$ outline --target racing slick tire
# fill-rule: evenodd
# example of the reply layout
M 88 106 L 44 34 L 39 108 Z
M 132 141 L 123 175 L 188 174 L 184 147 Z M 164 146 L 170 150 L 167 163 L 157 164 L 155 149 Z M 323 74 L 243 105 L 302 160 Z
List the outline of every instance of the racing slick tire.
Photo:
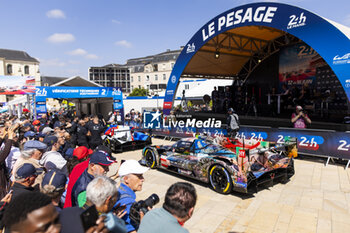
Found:
M 111 144 L 111 139 L 105 138 L 103 142 L 103 145 L 111 149 L 112 152 L 115 152 L 113 146 Z
M 216 164 L 209 168 L 209 181 L 211 186 L 214 190 L 215 191 L 222 194 L 226 194 L 230 193 L 233 187 L 232 180 L 230 175 L 226 169 L 222 166 L 218 164 Z
M 156 168 L 157 164 L 156 157 L 154 150 L 151 148 L 146 148 L 144 154 L 146 166 L 152 169 L 155 168 Z

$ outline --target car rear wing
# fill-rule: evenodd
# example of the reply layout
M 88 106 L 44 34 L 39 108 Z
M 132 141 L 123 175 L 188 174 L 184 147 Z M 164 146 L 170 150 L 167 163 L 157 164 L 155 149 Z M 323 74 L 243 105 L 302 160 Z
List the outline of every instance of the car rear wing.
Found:
M 250 149 L 241 147 L 237 147 L 236 149 L 236 153 L 239 157 L 243 157 L 248 156 L 254 154 L 262 154 L 266 152 L 267 151 L 279 151 L 286 152 L 284 153 L 290 157 L 297 157 L 297 138 L 295 137 L 286 137 L 284 141 L 285 142 L 279 143 L 265 141 L 261 141 L 259 146 L 253 149 Z

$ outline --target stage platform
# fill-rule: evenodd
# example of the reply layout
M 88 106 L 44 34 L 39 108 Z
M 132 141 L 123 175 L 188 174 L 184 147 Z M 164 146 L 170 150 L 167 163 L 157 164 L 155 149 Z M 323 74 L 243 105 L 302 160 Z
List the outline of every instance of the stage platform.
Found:
M 257 117 L 251 116 L 239 115 L 241 125 L 260 126 L 266 126 L 276 128 L 280 127 L 293 128 L 290 118 L 274 117 L 263 117 L 259 116 Z M 201 112 L 191 111 L 187 112 L 180 112 L 176 113 L 176 119 L 185 119 L 188 114 L 193 118 L 204 120 L 210 118 L 214 118 L 222 121 L 225 125 L 226 123 L 227 114 L 223 114 L 210 112 Z M 328 122 L 313 121 L 311 117 L 312 123 L 307 127 L 310 129 L 333 130 L 343 132 L 350 131 L 350 124 L 344 124 Z

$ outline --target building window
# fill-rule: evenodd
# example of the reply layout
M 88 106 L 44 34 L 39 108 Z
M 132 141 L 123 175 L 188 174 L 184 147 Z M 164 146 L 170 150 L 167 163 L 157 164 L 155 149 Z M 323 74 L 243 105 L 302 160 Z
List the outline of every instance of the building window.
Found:
M 148 74 L 146 77 L 146 81 L 149 81 L 150 79 Z
M 166 70 L 166 64 L 163 64 L 163 70 Z
M 158 81 L 158 75 L 155 75 L 155 81 Z
M 133 91 L 134 87 L 132 85 L 131 87 L 131 91 Z
M 29 74 L 29 66 L 26 65 L 24 68 L 24 72 L 25 74 Z
M 185 90 L 188 90 L 189 88 L 189 84 L 185 84 Z
M 7 66 L 7 72 L 8 74 L 12 74 L 12 66 L 13 65 L 9 64 Z
M 166 80 L 166 74 L 163 74 L 163 80 Z
M 138 85 L 138 88 L 141 89 L 141 85 Z
M 129 81 L 133 82 L 133 76 L 131 76 L 131 80 Z
M 150 85 L 147 85 L 147 90 L 151 89 L 150 88 Z
M 171 67 L 173 70 L 174 64 L 174 63 L 171 63 Z
M 138 76 L 138 80 L 140 83 L 141 79 L 141 76 Z

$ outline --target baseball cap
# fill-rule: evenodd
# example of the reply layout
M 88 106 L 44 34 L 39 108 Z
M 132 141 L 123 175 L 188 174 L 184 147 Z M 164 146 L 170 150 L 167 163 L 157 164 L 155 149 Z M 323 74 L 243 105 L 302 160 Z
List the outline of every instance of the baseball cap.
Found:
M 89 163 L 98 164 L 104 166 L 108 166 L 115 162 L 115 161 L 110 158 L 107 153 L 100 151 L 96 151 L 91 155 Z
M 24 133 L 24 137 L 34 137 L 36 135 L 35 132 L 31 131 L 26 131 L 28 132 Z
M 297 110 L 302 110 L 303 108 L 299 105 L 297 106 L 296 107 Z
M 57 143 L 58 139 L 56 136 L 52 135 L 50 136 L 45 137 L 43 142 L 49 147 L 55 145 L 53 144 Z
M 42 183 L 43 184 L 41 184 L 44 189 L 45 185 L 50 185 L 54 186 L 56 190 L 64 188 L 66 184 L 67 180 L 67 178 L 65 174 L 59 171 L 55 170 L 51 170 L 47 172 L 43 178 Z
M 25 142 L 24 146 L 23 147 L 24 150 L 34 149 L 41 150 L 45 150 L 47 147 L 47 145 L 39 141 L 35 140 L 33 140 Z
M 93 153 L 93 151 L 84 146 L 80 146 L 76 148 L 75 148 L 73 152 L 73 156 L 74 156 L 78 159 L 80 160 L 84 158 Z
M 49 127 L 45 127 L 44 129 L 43 127 L 42 133 L 46 134 L 50 132 L 51 132 L 55 131 L 53 129 Z
M 127 160 L 123 163 L 122 163 L 119 169 L 119 176 L 124 176 L 130 174 L 142 174 L 146 172 L 149 168 L 144 167 L 140 165 L 138 161 L 134 160 Z
M 38 175 L 36 168 L 31 164 L 29 163 L 25 163 L 17 169 L 15 176 L 15 180 L 19 180 L 24 179 L 31 176 L 36 175 Z
M 228 111 L 234 112 L 233 108 L 229 108 Z
M 40 121 L 38 120 L 34 120 L 36 121 L 32 121 L 34 122 L 31 124 L 36 125 L 40 124 Z

